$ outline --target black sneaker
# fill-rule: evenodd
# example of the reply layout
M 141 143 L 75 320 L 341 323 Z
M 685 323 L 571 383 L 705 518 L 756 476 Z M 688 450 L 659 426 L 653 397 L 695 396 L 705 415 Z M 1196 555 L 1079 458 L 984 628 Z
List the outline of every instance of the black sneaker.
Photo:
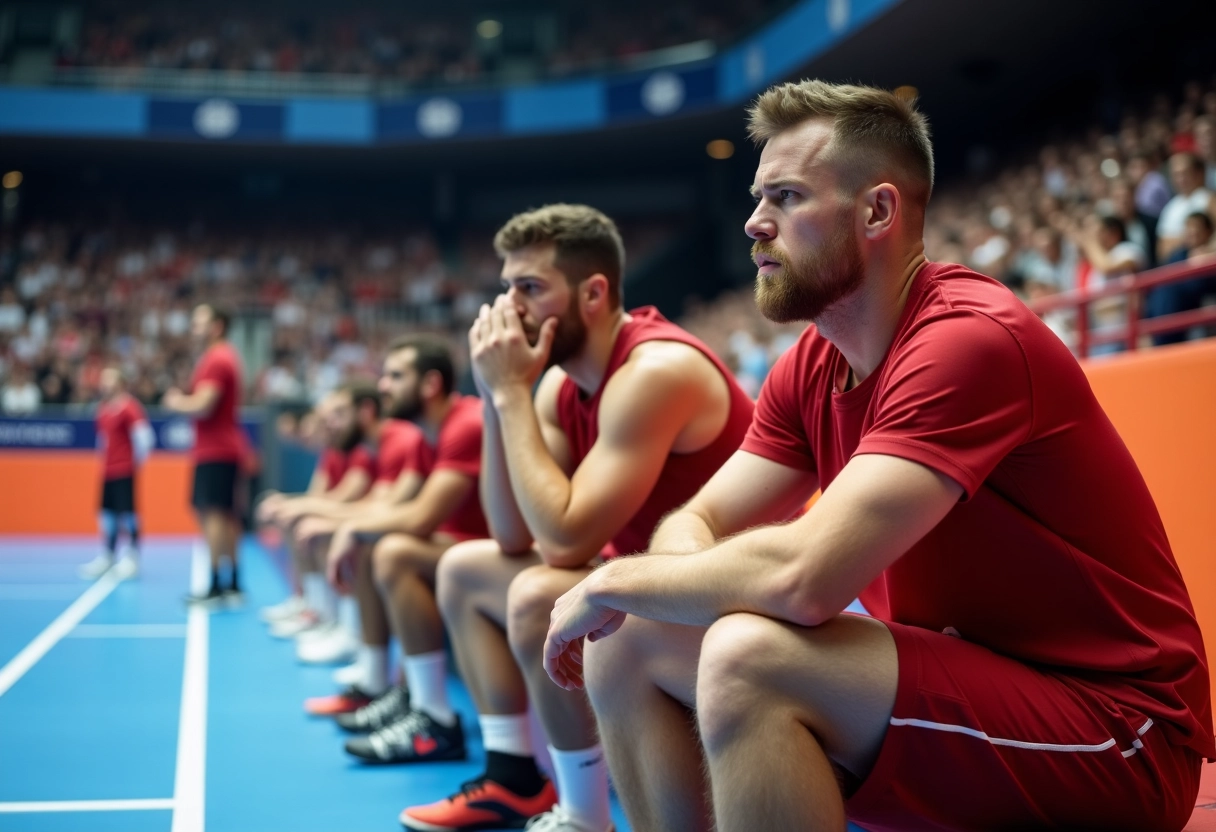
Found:
M 219 607 L 224 602 L 224 592 L 213 586 L 207 593 L 200 595 L 188 594 L 183 597 L 183 601 L 189 606 L 197 606 L 211 609 Z
M 367 705 L 353 712 L 338 714 L 334 722 L 344 730 L 354 733 L 365 733 L 382 729 L 410 713 L 410 704 L 409 693 L 404 687 L 395 685 Z
M 414 710 L 409 712 L 391 724 L 364 737 L 353 738 L 345 743 L 347 753 L 369 762 L 386 764 L 427 762 L 449 760 L 465 760 L 467 753 L 459 714 L 451 727 L 442 725 L 423 712 Z

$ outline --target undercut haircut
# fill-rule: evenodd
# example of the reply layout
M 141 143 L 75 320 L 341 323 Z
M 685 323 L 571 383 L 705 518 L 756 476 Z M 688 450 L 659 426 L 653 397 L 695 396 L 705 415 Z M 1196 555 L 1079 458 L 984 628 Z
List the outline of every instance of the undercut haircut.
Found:
M 347 393 L 351 398 L 354 409 L 358 411 L 366 404 L 372 406 L 375 417 L 380 418 L 382 410 L 382 397 L 375 383 L 360 380 L 348 383 L 341 388 L 343 392 Z
M 760 95 L 748 109 L 748 134 L 757 145 L 761 146 L 778 134 L 812 119 L 822 119 L 832 122 L 834 134 L 827 150 L 827 159 L 838 166 L 842 174 L 844 188 L 853 194 L 891 174 L 910 191 L 903 195 L 923 212 L 928 203 L 934 180 L 934 161 L 928 121 L 916 108 L 916 98 L 904 98 L 883 89 L 859 85 L 833 84 L 818 80 L 810 79 L 773 86 Z
M 495 235 L 494 247 L 500 257 L 537 244 L 553 243 L 555 247 L 554 264 L 573 286 L 596 274 L 603 274 L 608 282 L 610 307 L 619 308 L 622 302 L 621 281 L 625 263 L 625 250 L 619 231 L 613 221 L 603 213 L 587 205 L 556 203 L 518 214 L 510 219 Z
M 232 314 L 225 308 L 208 302 L 201 305 L 206 307 L 210 311 L 213 321 L 220 322 L 222 335 L 226 337 L 229 333 Z
M 455 386 L 455 373 L 452 355 L 448 346 L 441 340 L 435 337 L 423 335 L 407 335 L 395 339 L 389 346 L 389 355 L 407 349 L 415 350 L 414 365 L 420 377 L 430 372 L 437 372 L 441 375 L 443 392 L 446 396 L 453 391 Z

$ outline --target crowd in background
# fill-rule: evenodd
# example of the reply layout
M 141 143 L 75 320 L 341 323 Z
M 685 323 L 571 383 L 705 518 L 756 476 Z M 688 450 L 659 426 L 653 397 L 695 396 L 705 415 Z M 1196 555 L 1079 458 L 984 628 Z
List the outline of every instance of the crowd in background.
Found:
M 443 334 L 459 357 L 465 352 L 465 331 L 481 305 L 499 290 L 499 263 L 489 244 L 493 229 L 469 229 L 454 251 L 444 254 L 430 232 L 420 228 L 389 238 L 339 232 L 253 235 L 209 232 L 199 225 L 179 235 L 125 228 L 97 229 L 33 225 L 10 248 L 0 248 L 0 273 L 15 276 L 0 287 L 0 409 L 11 413 L 36 409 L 41 403 L 82 404 L 96 400 L 100 371 L 107 362 L 118 362 L 129 374 L 135 396 L 154 406 L 166 389 L 186 383 L 192 362 L 188 333 L 189 311 L 196 302 L 219 299 L 237 311 L 256 311 L 268 325 L 270 362 L 249 378 L 251 402 L 314 401 L 348 376 L 375 376 L 386 341 L 406 328 Z M 1080 140 L 1043 146 L 1033 159 L 978 184 L 961 182 L 941 188 L 931 203 L 925 235 L 927 256 L 935 260 L 961 263 L 1002 281 L 1027 300 L 1172 262 L 1216 260 L 1212 221 L 1216 206 L 1216 85 L 1188 84 L 1178 104 L 1161 95 L 1147 113 L 1125 117 L 1117 136 L 1094 131 Z M 681 322 L 734 367 L 748 392 L 756 393 L 774 359 L 796 339 L 801 327 L 775 326 L 759 314 L 746 287 L 706 302 L 691 299 Z M 1216 301 L 1216 280 L 1207 277 L 1148 293 L 1145 314 L 1162 314 Z M 641 222 L 621 225 L 632 264 L 643 261 L 673 233 L 671 224 Z M 1090 308 L 1091 329 L 1120 328 L 1126 323 L 1126 301 L 1116 296 Z M 1074 340 L 1075 314 L 1055 311 L 1044 318 L 1067 343 Z M 1185 332 L 1156 338 L 1161 342 L 1189 337 Z
M 707 40 L 721 42 L 735 37 L 785 3 L 774 0 L 746 4 L 686 0 L 649 7 L 639 15 L 621 15 L 618 8 L 593 8 L 585 4 L 568 4 L 545 25 L 521 12 L 496 21 L 503 29 L 477 27 L 492 15 L 475 15 L 459 8 L 434 9 L 429 19 L 381 4 L 357 4 L 335 20 L 327 14 L 324 25 L 297 8 L 255 10 L 247 5 L 218 10 L 212 5 L 193 10 L 181 5 L 151 4 L 135 14 L 123 4 L 112 8 L 97 3 L 87 6 L 78 44 L 63 49 L 57 60 L 60 66 L 205 70 L 275 73 L 339 73 L 399 79 L 411 84 L 477 82 L 493 72 L 503 58 L 521 57 L 539 60 L 544 74 L 559 75 L 605 68 L 631 56 L 666 47 Z

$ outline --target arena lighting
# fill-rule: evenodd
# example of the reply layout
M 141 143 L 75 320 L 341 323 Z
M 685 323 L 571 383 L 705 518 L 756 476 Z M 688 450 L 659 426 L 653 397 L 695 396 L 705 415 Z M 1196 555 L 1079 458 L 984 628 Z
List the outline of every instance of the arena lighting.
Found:
M 734 145 L 731 141 L 724 139 L 717 139 L 709 142 L 706 146 L 706 152 L 712 158 L 720 160 L 724 160 L 733 156 L 735 149 Z
M 503 27 L 500 21 L 492 19 L 487 19 L 477 23 L 476 30 L 479 36 L 488 40 L 496 38 L 501 34 Z
M 910 101 L 918 97 L 919 91 L 915 86 L 907 85 L 901 85 L 892 91 L 894 95 L 906 101 Z
M 1120 166 L 1118 161 L 1112 158 L 1107 158 L 1102 161 L 1100 165 L 1100 170 L 1102 174 L 1108 178 L 1115 178 L 1119 176 L 1120 172 Z
M 2 182 L 4 189 L 15 189 L 20 186 L 23 180 L 23 174 L 19 171 L 8 171 L 3 177 Z

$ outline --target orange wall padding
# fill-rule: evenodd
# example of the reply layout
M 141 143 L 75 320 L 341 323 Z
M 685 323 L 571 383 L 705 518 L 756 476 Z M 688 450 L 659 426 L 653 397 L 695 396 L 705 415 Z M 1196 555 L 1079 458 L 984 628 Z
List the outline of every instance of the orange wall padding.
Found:
M 99 456 L 95 452 L 70 450 L 12 451 L 0 451 L 0 533 L 91 534 L 97 532 L 97 515 L 100 498 L 101 476 Z M 193 534 L 197 528 L 190 506 L 191 460 L 184 454 L 155 453 L 141 469 L 137 478 L 136 496 L 143 532 L 153 534 Z
M 1216 339 L 1134 353 L 1086 363 L 1085 370 L 1097 396 L 1137 462 L 1157 504 L 1199 620 L 1209 657 L 1216 656 Z

